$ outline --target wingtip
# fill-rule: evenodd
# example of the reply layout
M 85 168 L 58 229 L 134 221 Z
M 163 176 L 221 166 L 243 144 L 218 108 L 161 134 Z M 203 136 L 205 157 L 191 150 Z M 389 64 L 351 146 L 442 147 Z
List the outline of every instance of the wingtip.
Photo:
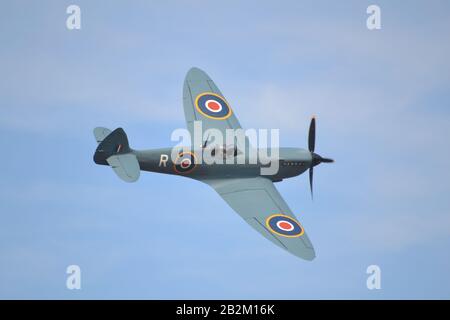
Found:
M 193 67 L 189 69 L 186 75 L 186 79 L 193 80 L 211 80 L 211 79 L 207 73 L 203 70 L 197 67 Z
M 314 249 L 309 249 L 311 250 L 303 251 L 301 254 L 295 255 L 305 260 L 310 261 L 314 260 L 316 257 L 316 255 Z
M 297 248 L 293 250 L 288 250 L 289 252 L 295 256 L 304 260 L 311 261 L 315 259 L 316 258 L 316 254 L 314 248 L 309 246 L 302 246 L 301 248 Z
M 197 67 L 192 67 L 188 70 L 187 75 L 187 77 L 191 77 L 197 75 L 202 75 L 207 73 L 201 69 Z
M 199 68 L 194 66 L 195 67 L 191 67 L 188 71 L 188 73 L 193 72 L 204 71 Z

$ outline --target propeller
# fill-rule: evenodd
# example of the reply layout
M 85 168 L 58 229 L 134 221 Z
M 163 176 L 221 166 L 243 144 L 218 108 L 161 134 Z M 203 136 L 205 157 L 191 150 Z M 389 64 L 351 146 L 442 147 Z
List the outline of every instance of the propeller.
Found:
M 324 158 L 314 152 L 315 150 L 315 140 L 316 122 L 315 117 L 312 117 L 310 124 L 308 138 L 308 148 L 311 153 L 312 157 L 312 163 L 309 169 L 309 179 L 311 195 L 312 199 L 313 197 L 313 176 L 314 174 L 313 167 L 321 163 L 330 163 L 334 162 L 334 160 L 329 158 Z

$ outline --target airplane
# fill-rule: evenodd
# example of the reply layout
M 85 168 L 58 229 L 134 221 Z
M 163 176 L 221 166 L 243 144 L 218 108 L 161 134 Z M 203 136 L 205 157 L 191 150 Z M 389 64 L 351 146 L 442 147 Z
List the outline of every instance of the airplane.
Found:
M 296 256 L 309 261 L 316 257 L 314 248 L 304 229 L 276 188 L 273 183 L 300 175 L 309 169 L 309 181 L 312 197 L 313 187 L 313 168 L 321 163 L 332 163 L 332 159 L 322 157 L 315 152 L 315 140 L 316 122 L 314 116 L 310 123 L 308 141 L 308 150 L 299 148 L 278 148 L 278 171 L 271 175 L 261 175 L 262 163 L 254 164 L 198 163 L 196 155 L 207 147 L 208 141 L 198 147 L 191 141 L 191 151 L 180 151 L 174 160 L 169 158 L 173 148 L 166 148 L 146 150 L 135 150 L 130 148 L 127 136 L 122 128 L 118 128 L 113 131 L 102 127 L 94 128 L 94 134 L 98 145 L 93 157 L 95 164 L 110 166 L 121 179 L 127 182 L 134 182 L 140 177 L 140 171 L 155 172 L 183 176 L 198 180 L 211 186 L 225 201 L 234 210 L 252 227 L 270 241 Z M 217 129 L 224 134 L 227 129 L 242 129 L 238 119 L 219 89 L 207 74 L 198 68 L 193 68 L 188 71 L 184 82 L 183 95 L 184 114 L 189 133 L 193 136 L 194 130 L 194 123 L 200 121 L 204 129 Z M 253 147 L 236 145 L 230 151 L 227 146 L 210 143 L 209 148 L 226 158 L 235 156 Z

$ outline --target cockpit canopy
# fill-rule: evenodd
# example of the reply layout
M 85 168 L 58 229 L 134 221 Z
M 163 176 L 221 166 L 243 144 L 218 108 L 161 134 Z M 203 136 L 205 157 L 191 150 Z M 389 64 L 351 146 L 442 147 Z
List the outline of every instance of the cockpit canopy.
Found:
M 239 154 L 243 154 L 242 153 L 235 145 L 217 145 L 213 146 L 208 146 L 208 148 L 211 152 L 211 156 L 214 157 L 221 157 L 224 159 L 228 158 L 235 157 Z

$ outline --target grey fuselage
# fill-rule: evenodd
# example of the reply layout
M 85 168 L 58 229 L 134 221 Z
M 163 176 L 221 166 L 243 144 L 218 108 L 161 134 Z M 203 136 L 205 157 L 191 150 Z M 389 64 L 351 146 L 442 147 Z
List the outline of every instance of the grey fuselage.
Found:
M 221 163 L 206 164 L 204 161 L 199 163 L 191 170 L 185 173 L 177 171 L 171 156 L 173 148 L 160 148 L 162 149 L 140 150 L 131 150 L 132 153 L 136 155 L 141 170 L 145 171 L 184 176 L 199 180 L 222 178 L 240 178 L 264 176 L 275 182 L 288 178 L 300 175 L 312 165 L 312 156 L 310 152 L 304 149 L 298 148 L 278 148 L 278 157 L 271 160 L 271 163 L 257 161 L 250 164 L 249 157 L 245 156 L 245 164 L 238 164 L 234 160 L 234 164 L 230 164 L 225 160 Z M 268 175 L 262 173 L 262 168 L 266 168 L 273 165 L 273 161 L 278 161 L 278 170 Z M 263 149 L 266 154 L 273 154 L 271 149 Z M 201 149 L 194 152 L 196 155 L 203 152 Z

